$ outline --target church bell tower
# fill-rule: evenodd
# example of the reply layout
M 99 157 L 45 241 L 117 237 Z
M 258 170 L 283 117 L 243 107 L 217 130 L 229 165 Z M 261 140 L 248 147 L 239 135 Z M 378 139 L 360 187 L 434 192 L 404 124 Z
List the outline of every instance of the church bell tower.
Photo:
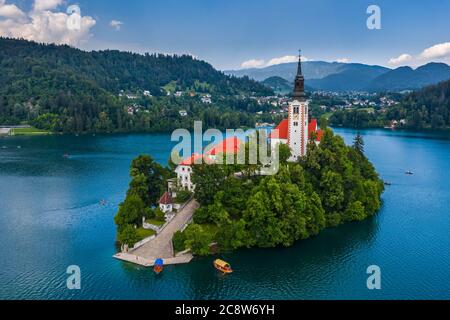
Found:
M 308 115 L 309 107 L 304 88 L 304 77 L 302 73 L 302 68 L 301 53 L 300 51 L 297 72 L 295 80 L 295 84 L 292 101 L 289 103 L 288 120 L 289 125 L 288 132 L 289 132 L 288 139 L 288 144 L 291 150 L 292 154 L 290 161 L 298 161 L 299 158 L 305 156 L 307 151 L 308 133 Z

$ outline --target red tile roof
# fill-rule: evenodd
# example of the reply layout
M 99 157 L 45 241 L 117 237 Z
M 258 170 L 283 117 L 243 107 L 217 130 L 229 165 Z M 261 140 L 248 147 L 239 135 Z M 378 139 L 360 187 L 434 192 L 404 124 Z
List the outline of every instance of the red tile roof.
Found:
M 317 121 L 316 119 L 312 119 L 308 126 L 308 131 L 309 133 L 314 132 L 318 131 L 317 130 Z
M 269 137 L 272 139 L 288 139 L 288 132 L 289 126 L 288 119 L 285 119 L 281 121 L 281 122 L 275 129 L 279 130 L 277 135 L 273 130 Z M 312 132 L 316 132 L 317 137 L 316 141 L 320 141 L 323 136 L 324 132 L 322 130 L 318 129 L 318 124 L 317 119 L 312 119 L 310 123 L 308 125 L 308 132 L 309 136 Z
M 202 159 L 203 157 L 203 155 L 196 154 L 194 153 L 189 157 L 183 160 L 180 164 L 181 165 L 186 166 L 190 166 L 194 164 L 198 161 L 198 163 L 202 163 L 197 159 Z
M 215 146 L 210 150 L 206 154 L 214 156 L 220 153 L 228 154 L 231 153 L 235 154 L 238 153 L 243 143 L 236 137 L 233 137 L 225 139 Z
M 277 135 L 273 130 L 269 137 L 272 139 L 288 139 L 288 132 L 289 126 L 288 119 L 285 119 L 280 122 L 280 124 L 274 129 L 279 131 Z
M 316 141 L 320 142 L 322 138 L 324 133 L 323 130 L 318 129 L 317 119 L 312 119 L 308 126 L 308 134 L 310 137 L 311 133 L 315 132 L 317 137 L 316 136 Z
M 160 199 L 159 202 L 161 204 L 166 204 L 164 205 L 171 204 L 173 203 L 173 201 L 169 193 L 166 191 Z

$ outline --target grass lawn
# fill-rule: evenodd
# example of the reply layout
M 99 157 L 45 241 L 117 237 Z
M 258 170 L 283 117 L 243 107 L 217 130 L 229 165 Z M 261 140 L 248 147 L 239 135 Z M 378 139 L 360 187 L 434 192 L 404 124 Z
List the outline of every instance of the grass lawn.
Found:
M 174 94 L 176 89 L 177 83 L 177 81 L 172 81 L 170 82 L 164 86 L 163 87 L 163 88 L 166 92 L 169 91 L 173 94 L 173 92 Z
M 164 221 L 160 221 L 155 219 L 150 219 L 146 220 L 147 223 L 157 226 L 161 226 L 165 223 Z
M 20 135 L 46 135 L 51 134 L 51 132 L 35 128 L 31 127 L 32 128 L 18 128 L 12 129 L 12 134 L 17 136 Z
M 139 229 L 136 229 L 137 234 L 140 240 L 139 241 L 151 236 L 156 235 L 156 232 L 153 230 L 148 230 L 141 228 L 137 228 Z

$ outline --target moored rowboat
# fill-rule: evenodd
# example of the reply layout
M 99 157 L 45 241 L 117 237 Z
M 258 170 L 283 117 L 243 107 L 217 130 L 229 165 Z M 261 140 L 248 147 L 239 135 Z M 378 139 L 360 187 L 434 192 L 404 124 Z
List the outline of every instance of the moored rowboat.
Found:
M 164 261 L 161 259 L 156 259 L 154 265 L 153 271 L 154 269 L 154 271 L 157 275 L 161 273 L 163 270 Z
M 214 261 L 214 267 L 218 270 L 226 274 L 229 274 L 233 272 L 230 265 L 226 262 L 222 260 L 218 259 Z

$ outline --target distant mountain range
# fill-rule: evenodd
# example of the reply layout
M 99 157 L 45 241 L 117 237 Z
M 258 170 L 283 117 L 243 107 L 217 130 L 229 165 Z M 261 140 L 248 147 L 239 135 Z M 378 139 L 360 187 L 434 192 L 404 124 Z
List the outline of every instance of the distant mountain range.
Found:
M 371 91 L 369 92 L 414 90 L 443 81 L 450 79 L 450 66 L 443 63 L 429 63 L 416 69 L 408 67 L 402 67 L 395 69 L 390 69 L 382 66 L 353 63 L 346 63 L 315 61 L 303 62 L 303 70 L 307 83 L 308 87 L 318 90 L 322 90 L 342 92 L 349 91 Z M 287 90 L 285 82 L 283 85 L 279 78 L 286 80 L 292 88 L 292 83 L 296 73 L 297 63 L 288 63 L 262 68 L 257 68 L 238 70 L 225 71 L 226 74 L 238 76 L 246 76 L 262 82 L 276 91 L 283 86 L 283 90 Z

